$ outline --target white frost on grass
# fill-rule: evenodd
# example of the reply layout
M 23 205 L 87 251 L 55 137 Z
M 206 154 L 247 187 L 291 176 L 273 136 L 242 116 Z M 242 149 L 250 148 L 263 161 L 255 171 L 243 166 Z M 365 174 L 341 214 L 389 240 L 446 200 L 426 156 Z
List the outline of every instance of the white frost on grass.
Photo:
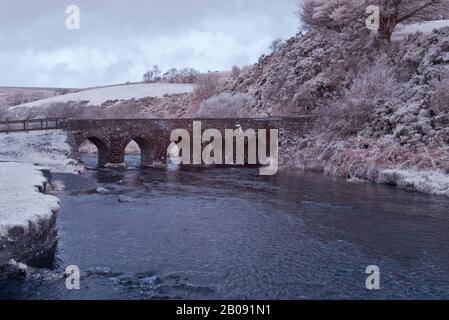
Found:
M 8 236 L 8 231 L 15 227 L 22 227 L 27 232 L 31 226 L 33 228 L 38 228 L 40 222 L 51 219 L 52 215 L 59 209 L 58 199 L 53 196 L 43 194 L 39 192 L 38 187 L 43 187 L 46 180 L 41 171 L 42 167 L 37 167 L 31 164 L 24 163 L 0 162 L 0 236 L 4 237 Z
M 0 133 L 0 161 L 9 162 L 21 162 L 35 164 L 51 168 L 51 172 L 72 173 L 79 169 L 76 160 L 69 158 L 71 152 L 71 148 L 66 141 L 66 134 L 60 130 L 51 130 L 49 131 L 37 131 L 10 133 Z
M 84 90 L 79 92 L 44 99 L 16 106 L 10 108 L 10 110 L 15 110 L 21 108 L 28 108 L 38 106 L 48 106 L 54 103 L 76 101 L 74 102 L 89 101 L 87 105 L 98 106 L 109 100 L 120 100 L 139 99 L 147 97 L 162 97 L 167 94 L 177 94 L 194 92 L 194 84 L 176 84 L 154 83 L 152 84 L 137 84 L 127 85 L 111 86 Z
M 449 27 L 449 20 L 436 20 L 434 21 L 429 21 L 412 24 L 404 25 L 398 25 L 398 26 L 392 36 L 392 40 L 401 40 L 405 38 L 409 35 L 417 32 L 426 33 L 432 33 L 433 29 L 438 29 L 446 27 Z
M 412 191 L 417 191 L 428 194 L 432 194 L 444 196 L 449 196 L 449 175 L 434 171 L 422 171 L 404 170 L 393 169 L 389 170 L 384 170 L 380 172 L 378 180 L 381 183 L 385 183 L 395 185 L 400 188 Z

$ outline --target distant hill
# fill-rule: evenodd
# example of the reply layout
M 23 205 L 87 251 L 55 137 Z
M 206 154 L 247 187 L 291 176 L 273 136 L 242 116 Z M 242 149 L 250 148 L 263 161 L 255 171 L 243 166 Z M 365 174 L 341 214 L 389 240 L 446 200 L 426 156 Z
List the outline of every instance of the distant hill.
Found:
M 55 103 L 78 102 L 86 102 L 86 104 L 93 106 L 99 106 L 107 101 L 115 101 L 135 99 L 139 99 L 147 97 L 152 97 L 159 98 L 165 95 L 185 93 L 189 93 L 193 91 L 195 85 L 191 84 L 178 84 L 156 83 L 147 84 L 143 83 L 136 84 L 129 84 L 109 86 L 88 89 L 62 95 L 56 95 L 43 99 L 11 107 L 12 110 L 43 106 L 48 106 Z
M 8 107 L 22 104 L 44 99 L 77 91 L 77 89 L 59 88 L 38 88 L 16 87 L 0 87 L 0 107 Z

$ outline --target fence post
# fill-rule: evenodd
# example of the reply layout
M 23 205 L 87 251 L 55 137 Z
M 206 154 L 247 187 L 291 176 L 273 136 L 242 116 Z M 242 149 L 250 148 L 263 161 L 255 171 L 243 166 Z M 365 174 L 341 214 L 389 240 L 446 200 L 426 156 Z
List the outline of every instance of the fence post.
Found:
M 43 119 L 40 120 L 41 126 L 41 130 L 43 130 Z
M 27 120 L 24 120 L 23 125 L 23 130 L 26 131 L 26 128 Z

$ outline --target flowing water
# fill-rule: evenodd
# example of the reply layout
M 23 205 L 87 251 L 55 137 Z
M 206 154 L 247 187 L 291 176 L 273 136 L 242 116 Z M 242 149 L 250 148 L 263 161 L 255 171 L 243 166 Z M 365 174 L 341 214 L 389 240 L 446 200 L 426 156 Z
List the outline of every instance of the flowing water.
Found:
M 282 172 L 272 177 L 258 176 L 258 170 L 239 168 L 184 168 L 179 170 L 162 169 L 89 171 L 83 176 L 54 174 L 52 179 L 64 182 L 65 190 L 59 193 L 61 208 L 58 221 L 60 239 L 55 251 L 29 264 L 40 268 L 38 274 L 25 279 L 5 280 L 0 282 L 0 298 L 15 299 L 323 299 L 449 299 L 449 199 L 398 190 L 392 187 L 365 183 L 353 183 L 316 174 Z M 77 265 L 81 271 L 81 290 L 71 291 L 66 289 L 65 282 L 60 276 L 68 265 Z M 380 270 L 380 290 L 366 290 L 366 266 L 377 265 Z M 110 191 L 104 194 L 95 191 L 99 186 Z M 87 164 L 95 159 L 85 158 Z M 137 160 L 130 157 L 131 164 Z

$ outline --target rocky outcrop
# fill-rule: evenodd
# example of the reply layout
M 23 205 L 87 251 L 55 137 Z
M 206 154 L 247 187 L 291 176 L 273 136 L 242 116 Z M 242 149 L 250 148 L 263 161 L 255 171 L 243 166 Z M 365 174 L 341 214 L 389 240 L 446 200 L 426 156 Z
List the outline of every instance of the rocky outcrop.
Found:
M 58 199 L 53 196 L 44 194 L 50 179 L 50 174 L 48 170 L 25 163 L 0 163 L 0 191 L 2 195 L 2 202 L 0 206 L 0 268 L 4 268 L 11 261 L 23 262 L 42 255 L 56 245 L 58 238 L 56 220 L 59 208 Z
M 19 261 L 26 261 L 40 256 L 54 247 L 58 239 L 58 232 L 56 222 L 57 212 L 56 210 L 51 212 L 51 219 L 42 219 L 35 228 L 33 227 L 26 230 L 22 227 L 18 226 L 10 229 L 7 236 L 0 238 L 0 266 L 6 265 L 12 259 Z

